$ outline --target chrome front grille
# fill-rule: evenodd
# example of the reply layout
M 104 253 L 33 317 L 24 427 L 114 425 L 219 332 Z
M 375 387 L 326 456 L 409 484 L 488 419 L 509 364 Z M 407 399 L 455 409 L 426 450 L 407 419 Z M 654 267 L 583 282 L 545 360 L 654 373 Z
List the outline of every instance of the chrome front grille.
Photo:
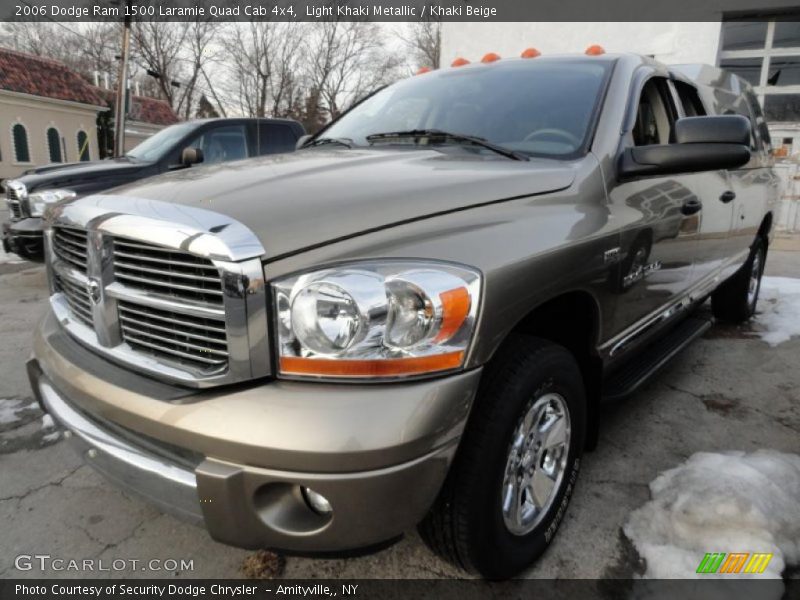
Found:
M 19 220 L 23 218 L 23 214 L 22 210 L 20 192 L 17 188 L 7 184 L 6 187 L 6 197 L 11 219 L 15 220 Z
M 74 316 L 89 327 L 93 327 L 92 306 L 90 297 L 85 287 L 84 288 L 63 276 L 55 275 L 55 282 L 57 289 L 63 293 Z
M 53 250 L 57 258 L 67 263 L 73 268 L 85 274 L 87 271 L 87 232 L 79 229 L 62 227 L 55 227 L 53 230 Z
M 8 205 L 10 213 L 12 218 L 17 219 L 22 219 L 22 213 L 20 203 L 18 200 L 8 200 Z
M 123 339 L 133 347 L 143 352 L 165 357 L 203 368 L 220 368 L 225 366 L 228 360 L 227 336 L 224 322 L 159 309 L 124 301 L 118 302 L 119 316 Z
M 113 243 L 114 249 L 114 271 L 116 279 L 122 281 L 127 286 L 158 294 L 164 294 L 181 299 L 205 302 L 213 304 L 222 304 L 223 297 L 222 282 L 219 270 L 210 260 L 187 253 L 163 248 L 150 244 L 116 238 Z
M 261 259 L 265 251 L 258 240 L 247 228 L 225 216 L 205 210 L 159 202 L 113 196 L 89 196 L 64 205 L 50 215 L 44 239 L 52 294 L 51 306 L 57 318 L 67 332 L 89 349 L 115 362 L 172 383 L 200 387 L 239 382 L 271 374 L 267 311 L 267 291 Z

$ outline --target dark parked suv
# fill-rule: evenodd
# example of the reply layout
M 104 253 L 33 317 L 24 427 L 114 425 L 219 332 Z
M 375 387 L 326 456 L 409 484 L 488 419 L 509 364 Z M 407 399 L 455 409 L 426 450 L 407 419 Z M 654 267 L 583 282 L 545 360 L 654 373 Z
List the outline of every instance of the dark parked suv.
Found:
M 694 309 L 709 298 L 715 318 L 738 322 L 754 315 L 779 190 L 761 110 L 747 83 L 714 68 L 669 68 L 645 57 L 623 54 L 512 59 L 433 71 L 396 83 L 360 103 L 294 153 L 175 173 L 52 207 L 45 239 L 52 307 L 35 333 L 30 381 L 44 408 L 73 433 L 72 441 L 94 467 L 163 508 L 204 524 L 213 538 L 233 545 L 308 553 L 347 550 L 386 542 L 419 524 L 424 538 L 437 553 L 458 565 L 491 578 L 512 577 L 544 552 L 560 525 L 578 478 L 581 456 L 597 439 L 599 401 L 630 394 L 712 323 Z
M 13 251 L 26 258 L 37 259 L 42 257 L 42 214 L 47 204 L 95 193 L 161 173 L 187 167 L 194 163 L 213 164 L 262 155 L 294 151 L 296 140 L 305 133 L 302 125 L 295 121 L 282 119 L 203 119 L 173 125 L 164 129 L 135 147 L 123 157 L 109 160 L 48 165 L 28 170 L 21 177 L 4 182 L 10 221 L 3 224 L 3 246 L 6 251 Z M 201 152 L 183 152 L 191 147 Z

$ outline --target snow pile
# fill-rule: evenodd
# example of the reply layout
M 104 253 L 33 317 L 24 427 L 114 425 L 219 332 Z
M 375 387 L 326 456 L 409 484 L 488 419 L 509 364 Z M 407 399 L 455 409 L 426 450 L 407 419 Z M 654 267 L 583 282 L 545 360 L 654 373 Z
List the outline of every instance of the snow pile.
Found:
M 25 262 L 22 258 L 17 255 L 13 253 L 6 253 L 0 244 L 0 264 L 15 264 Z
M 0 424 L 5 424 L 14 422 L 19 420 L 18 414 L 26 410 L 27 406 L 21 406 L 21 400 L 16 400 L 0 398 Z
M 792 336 L 800 336 L 800 279 L 781 277 L 763 277 L 755 320 L 757 332 L 760 338 L 772 346 L 788 341 Z
M 655 579 L 690 578 L 713 578 L 740 579 L 744 577 L 779 578 L 785 566 L 800 564 L 800 455 L 760 450 L 749 454 L 741 452 L 715 453 L 696 453 L 681 466 L 664 472 L 650 484 L 651 501 L 632 513 L 623 530 L 647 565 L 644 577 Z M 764 552 L 775 554 L 763 574 L 697 574 L 696 570 L 705 554 L 712 552 Z M 778 599 L 783 589 L 781 582 L 775 582 Z
M 42 417 L 41 429 L 45 432 L 50 431 L 42 436 L 42 443 L 45 444 L 58 440 L 60 436 L 60 431 L 57 430 L 53 419 L 51 415 L 45 413 Z

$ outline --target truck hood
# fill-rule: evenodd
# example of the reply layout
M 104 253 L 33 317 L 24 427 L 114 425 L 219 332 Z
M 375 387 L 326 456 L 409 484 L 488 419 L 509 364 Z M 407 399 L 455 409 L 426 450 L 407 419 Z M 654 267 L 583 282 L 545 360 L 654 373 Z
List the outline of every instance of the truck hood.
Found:
M 151 165 L 151 163 L 137 163 L 124 158 L 106 160 L 60 164 L 52 164 L 31 169 L 15 179 L 25 184 L 28 191 L 58 187 L 80 186 L 87 182 L 94 182 L 105 178 L 125 176 L 127 174 L 134 176 L 139 171 Z
M 113 195 L 84 199 L 114 211 L 114 196 L 141 207 L 145 200 L 190 206 L 223 215 L 246 226 L 260 239 L 268 260 L 337 240 L 453 211 L 569 188 L 575 177 L 577 162 L 537 159 L 518 161 L 472 154 L 458 147 L 437 150 L 315 148 L 293 153 L 178 171 L 116 188 Z M 204 226 L 209 231 L 214 232 L 213 220 Z

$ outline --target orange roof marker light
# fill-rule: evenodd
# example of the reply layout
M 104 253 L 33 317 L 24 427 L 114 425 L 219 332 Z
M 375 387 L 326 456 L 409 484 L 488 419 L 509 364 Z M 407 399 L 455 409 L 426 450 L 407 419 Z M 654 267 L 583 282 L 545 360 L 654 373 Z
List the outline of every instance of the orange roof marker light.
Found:
M 490 63 L 495 62 L 501 59 L 501 56 L 493 52 L 489 52 L 482 57 L 481 62 L 484 63 Z
M 451 67 L 458 67 L 470 64 L 470 61 L 462 57 L 458 57 L 451 63 Z
M 599 45 L 595 44 L 590 46 L 586 49 L 585 54 L 591 56 L 597 56 L 605 54 L 605 49 Z
M 424 67 L 419 68 L 417 72 L 414 74 L 418 75 L 421 75 L 432 71 L 432 68 L 427 66 L 422 66 Z
M 525 59 L 534 58 L 541 56 L 541 52 L 535 48 L 531 47 L 526 49 L 521 53 L 520 57 Z

